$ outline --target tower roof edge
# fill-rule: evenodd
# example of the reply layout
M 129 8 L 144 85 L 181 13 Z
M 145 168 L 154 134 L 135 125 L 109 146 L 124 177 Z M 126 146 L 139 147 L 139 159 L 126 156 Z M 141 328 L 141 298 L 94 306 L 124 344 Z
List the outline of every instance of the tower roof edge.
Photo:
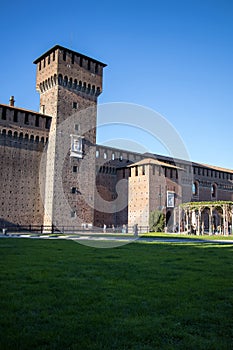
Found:
M 85 55 L 76 51 L 69 49 L 60 45 L 56 45 L 54 46 L 44 53 L 39 57 L 35 60 L 34 59 L 33 63 L 36 64 L 49 54 L 57 49 L 66 50 L 67 52 L 75 54 L 80 56 L 84 58 L 85 59 L 89 59 L 105 67 L 108 65 L 104 63 L 91 57 Z

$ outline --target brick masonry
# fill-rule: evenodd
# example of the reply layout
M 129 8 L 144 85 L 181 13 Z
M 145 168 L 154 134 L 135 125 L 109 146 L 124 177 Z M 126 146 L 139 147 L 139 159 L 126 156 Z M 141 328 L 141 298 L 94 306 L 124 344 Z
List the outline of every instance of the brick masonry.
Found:
M 96 144 L 96 110 L 98 97 L 102 91 L 102 84 L 104 63 L 57 45 L 42 55 L 34 62 L 37 66 L 36 88 L 40 95 L 40 113 L 27 110 L 10 105 L 0 105 L 0 177 L 1 181 L 0 202 L 0 225 L 40 225 L 75 226 L 85 224 L 100 226 L 110 226 L 132 225 L 137 223 L 141 226 L 148 226 L 149 214 L 152 210 L 159 209 L 176 220 L 174 208 L 169 208 L 167 202 L 167 191 L 174 193 L 175 208 L 183 202 L 200 201 L 233 200 L 233 170 L 183 161 L 175 162 L 172 158 L 151 154 L 142 154 L 108 147 Z M 79 145 L 76 150 L 74 144 Z

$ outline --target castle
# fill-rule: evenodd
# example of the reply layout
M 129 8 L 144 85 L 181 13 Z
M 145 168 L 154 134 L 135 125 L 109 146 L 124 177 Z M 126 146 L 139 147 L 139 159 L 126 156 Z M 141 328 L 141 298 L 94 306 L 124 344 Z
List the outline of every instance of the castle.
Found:
M 56 45 L 34 61 L 37 67 L 36 88 L 40 95 L 40 113 L 16 107 L 12 95 L 9 105 L 0 104 L 0 178 L 1 182 L 0 201 L 0 227 L 21 226 L 55 227 L 59 230 L 63 227 L 89 227 L 132 226 L 136 223 L 143 227 L 148 227 L 150 211 L 161 210 L 166 216 L 166 224 L 171 229 L 176 222 L 181 228 L 181 220 L 191 221 L 192 211 L 189 205 L 182 214 L 179 208 L 182 203 L 210 203 L 206 220 L 204 212 L 199 210 L 199 227 L 206 225 L 207 220 L 216 224 L 223 223 L 230 226 L 232 222 L 231 214 L 233 197 L 233 170 L 186 161 L 181 159 L 175 160 L 169 157 L 147 153 L 143 154 L 96 144 L 96 128 L 97 100 L 102 91 L 103 70 L 106 64 L 69 49 Z M 219 206 L 224 205 L 220 214 L 215 213 L 215 207 L 210 204 L 219 201 Z

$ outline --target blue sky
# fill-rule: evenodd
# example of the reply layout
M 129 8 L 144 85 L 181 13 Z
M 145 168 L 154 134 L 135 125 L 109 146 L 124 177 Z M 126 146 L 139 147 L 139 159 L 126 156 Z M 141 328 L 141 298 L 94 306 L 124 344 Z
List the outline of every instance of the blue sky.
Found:
M 57 43 L 107 63 L 104 75 L 104 90 L 99 99 L 99 103 L 118 102 L 126 102 L 138 104 L 155 110 L 165 117 L 179 133 L 184 142 L 192 160 L 233 169 L 232 145 L 233 111 L 233 0 L 159 0 L 129 1 L 125 0 L 111 1 L 84 1 L 74 0 L 64 3 L 56 1 L 5 1 L 1 2 L 0 38 L 1 42 L 0 67 L 0 103 L 8 103 L 10 95 L 15 95 L 16 106 L 39 110 L 39 96 L 35 90 L 35 67 L 31 62 Z M 98 141 L 103 143 L 106 139 L 125 137 L 126 132 L 117 127 L 100 132 Z M 151 149 L 149 138 L 142 136 L 143 143 L 148 141 L 147 149 L 160 154 L 160 146 Z M 140 136 L 130 130 L 130 138 L 137 140 Z

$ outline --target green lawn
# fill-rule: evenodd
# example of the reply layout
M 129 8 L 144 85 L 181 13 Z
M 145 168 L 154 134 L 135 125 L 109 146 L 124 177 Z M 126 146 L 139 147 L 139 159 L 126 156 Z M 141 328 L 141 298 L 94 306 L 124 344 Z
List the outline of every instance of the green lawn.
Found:
M 233 349 L 233 245 L 204 244 L 164 244 L 158 243 L 150 244 L 134 243 L 112 249 L 103 249 L 91 248 L 71 241 L 57 240 L 17 239 L 9 238 L 0 240 L 0 349 L 38 349 L 59 350 L 76 349 L 105 350 L 186 349 Z

